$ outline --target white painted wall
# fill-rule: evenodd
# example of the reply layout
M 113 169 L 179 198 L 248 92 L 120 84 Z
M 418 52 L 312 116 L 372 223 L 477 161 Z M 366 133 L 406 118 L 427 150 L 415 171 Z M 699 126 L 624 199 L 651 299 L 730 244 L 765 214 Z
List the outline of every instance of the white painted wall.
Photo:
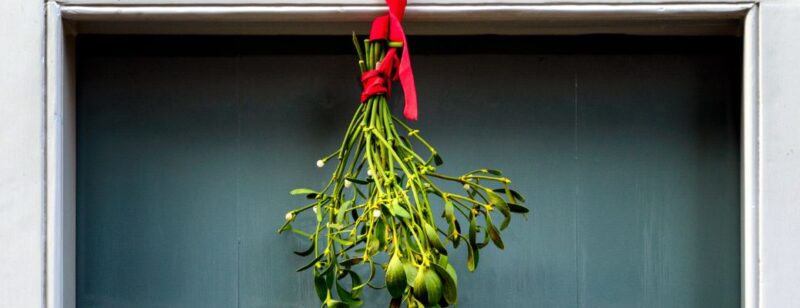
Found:
M 763 307 L 800 307 L 800 0 L 763 0 L 761 8 L 762 104 L 762 160 L 761 253 L 762 299 Z
M 0 144 L 0 307 L 42 307 L 44 297 L 44 135 L 44 1 L 20 0 L 1 0 L 0 5 L 0 38 L 3 42 L 0 48 Z

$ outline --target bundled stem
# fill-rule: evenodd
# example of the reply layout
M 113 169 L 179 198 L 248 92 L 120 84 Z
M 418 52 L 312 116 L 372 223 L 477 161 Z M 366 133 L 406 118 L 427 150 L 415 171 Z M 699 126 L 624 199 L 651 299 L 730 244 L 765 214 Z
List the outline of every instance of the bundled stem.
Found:
M 322 303 L 330 307 L 355 307 L 363 304 L 359 298 L 364 286 L 378 287 L 371 284 L 379 266 L 385 273 L 386 287 L 393 298 L 391 305 L 396 308 L 404 301 L 408 307 L 448 306 L 457 303 L 456 271 L 448 261 L 445 243 L 450 242 L 456 249 L 462 240 L 467 243 L 468 255 L 467 267 L 472 272 L 478 264 L 478 251 L 492 242 L 499 248 L 505 247 L 499 234 L 510 222 L 511 212 L 526 214 L 528 209 L 518 204 L 524 201 L 524 196 L 508 188 L 511 181 L 496 170 L 478 169 L 456 177 L 437 173 L 436 168 L 443 160 L 434 147 L 413 129 L 391 114 L 386 95 L 378 94 L 359 105 L 338 150 L 317 162 L 320 168 L 335 157 L 337 165 L 327 185 L 322 190 L 294 189 L 291 194 L 301 194 L 313 199 L 312 203 L 289 212 L 279 232 L 290 231 L 310 239 L 310 248 L 295 254 L 315 257 L 298 271 L 313 268 L 315 287 Z M 386 41 L 363 41 L 363 51 L 354 34 L 359 67 L 362 73 L 376 68 L 390 47 Z M 298 215 L 311 210 L 316 214 L 316 228 L 310 232 L 293 228 L 291 224 Z M 459 193 L 446 192 L 433 181 L 456 182 L 465 190 Z M 355 271 L 358 266 L 369 267 L 369 276 L 365 280 Z M 376 265 L 375 257 L 384 252 L 391 261 Z M 414 144 L 425 148 L 428 155 L 425 159 L 414 148 Z M 492 218 L 498 212 L 504 221 L 496 228 Z M 442 207 L 433 209 L 431 198 L 442 199 Z M 434 216 L 440 212 L 446 223 L 439 227 Z M 468 222 L 468 233 L 463 234 L 460 221 Z M 478 233 L 485 234 L 482 242 L 477 239 Z M 340 283 L 349 277 L 349 283 Z

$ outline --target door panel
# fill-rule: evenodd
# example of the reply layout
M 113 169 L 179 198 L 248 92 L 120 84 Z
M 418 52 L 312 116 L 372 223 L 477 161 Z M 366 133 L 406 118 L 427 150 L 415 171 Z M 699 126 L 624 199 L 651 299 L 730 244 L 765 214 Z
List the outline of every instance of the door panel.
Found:
M 739 199 L 740 40 L 722 37 L 697 38 L 601 36 L 569 37 L 412 37 L 410 43 L 419 92 L 420 120 L 415 124 L 445 157 L 443 172 L 457 174 L 480 167 L 501 168 L 527 196 L 532 211 L 527 220 L 517 219 L 505 233 L 506 250 L 487 249 L 475 274 L 466 272 L 464 248 L 452 257 L 460 278 L 460 307 L 735 307 L 739 305 L 740 224 Z M 359 96 L 358 76 L 348 37 L 247 37 L 81 36 L 78 40 L 78 111 L 77 294 L 79 307 L 318 307 L 310 274 L 293 272 L 307 261 L 290 253 L 303 247 L 302 239 L 275 233 L 287 211 L 305 203 L 287 194 L 294 187 L 320 187 L 332 170 L 315 168 L 315 161 L 338 146 Z M 384 291 L 366 291 L 367 301 L 384 305 L 388 301 Z M 392 108 L 399 114 L 403 104 L 395 97 Z

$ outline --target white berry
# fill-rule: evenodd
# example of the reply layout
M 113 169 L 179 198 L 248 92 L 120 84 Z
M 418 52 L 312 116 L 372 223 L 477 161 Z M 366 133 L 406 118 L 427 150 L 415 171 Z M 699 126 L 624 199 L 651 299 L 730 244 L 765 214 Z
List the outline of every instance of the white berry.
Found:
M 320 168 L 324 167 L 325 163 L 326 162 L 322 160 L 318 160 L 316 163 L 316 166 Z
M 382 213 L 381 212 L 379 209 L 374 209 L 373 212 L 373 217 L 377 218 L 381 216 Z
M 293 219 L 295 214 L 294 213 L 294 212 L 289 211 L 291 212 L 289 212 L 285 215 L 285 219 L 288 221 L 292 220 Z
M 350 188 L 352 186 L 352 182 L 346 179 L 345 178 L 344 183 L 345 188 Z

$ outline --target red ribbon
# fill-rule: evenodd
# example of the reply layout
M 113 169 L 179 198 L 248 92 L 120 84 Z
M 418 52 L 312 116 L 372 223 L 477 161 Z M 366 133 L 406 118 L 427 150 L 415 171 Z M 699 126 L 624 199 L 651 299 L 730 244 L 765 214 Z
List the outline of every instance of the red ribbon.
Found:
M 362 76 L 362 83 L 364 87 L 361 97 L 362 103 L 372 96 L 378 94 L 384 94 L 389 95 L 391 90 L 391 83 L 395 80 L 399 80 L 402 86 L 405 98 L 404 115 L 408 120 L 416 120 L 418 116 L 416 90 L 410 60 L 407 41 L 401 23 L 406 5 L 406 0 L 385 0 L 390 9 L 388 14 L 377 17 L 373 22 L 370 34 L 370 40 L 376 40 L 403 41 L 402 54 L 399 58 L 395 47 L 390 48 L 383 60 L 376 69 L 365 72 Z

